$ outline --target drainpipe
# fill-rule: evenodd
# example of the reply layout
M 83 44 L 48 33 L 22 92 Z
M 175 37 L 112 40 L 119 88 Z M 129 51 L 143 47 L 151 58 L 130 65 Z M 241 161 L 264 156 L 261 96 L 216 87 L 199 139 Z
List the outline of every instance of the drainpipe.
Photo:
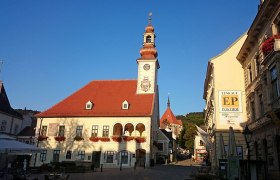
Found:
M 41 135 L 41 131 L 42 123 L 43 118 L 40 118 L 41 122 L 40 120 L 39 134 L 38 136 L 40 136 Z M 34 160 L 34 164 L 33 167 L 35 167 L 37 159 L 37 152 L 36 152 Z M 39 142 L 37 138 L 36 148 L 37 147 L 39 146 Z M 36 134 L 35 135 L 36 137 Z

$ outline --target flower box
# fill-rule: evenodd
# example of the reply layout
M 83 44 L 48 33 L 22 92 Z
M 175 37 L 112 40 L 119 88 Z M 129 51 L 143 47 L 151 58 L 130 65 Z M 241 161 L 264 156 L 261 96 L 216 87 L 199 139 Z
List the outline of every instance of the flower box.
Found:
M 124 136 L 123 139 L 125 141 L 130 141 L 134 139 L 134 137 L 132 136 Z
M 65 141 L 66 138 L 63 136 L 59 136 L 55 137 L 55 140 L 59 142 L 61 141 Z
M 112 136 L 111 139 L 116 142 L 122 142 L 122 137 L 118 136 Z
M 110 138 L 108 137 L 99 137 L 99 140 L 103 142 L 109 142 L 110 140 Z
M 90 137 L 90 139 L 89 137 L 90 141 L 94 142 L 98 142 L 100 140 L 99 137 Z
M 45 141 L 49 138 L 48 137 L 43 135 L 39 135 L 38 137 L 38 141 Z
M 75 142 L 76 141 L 80 141 L 85 139 L 84 138 L 80 136 L 78 136 L 74 137 Z
M 275 45 L 275 39 L 280 39 L 280 34 L 277 35 L 274 35 L 268 38 L 262 43 L 260 47 L 265 56 L 267 55 L 274 50 L 275 50 L 274 46 L 275 47 L 274 43 Z M 278 43 L 277 41 L 276 43 Z
M 146 138 L 144 137 L 136 137 L 135 140 L 137 143 L 141 143 L 146 142 Z

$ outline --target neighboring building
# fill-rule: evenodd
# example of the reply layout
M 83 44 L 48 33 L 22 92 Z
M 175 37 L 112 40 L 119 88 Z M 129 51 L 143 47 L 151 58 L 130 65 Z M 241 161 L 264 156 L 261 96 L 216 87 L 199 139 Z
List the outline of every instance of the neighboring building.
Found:
M 236 144 L 241 154 L 240 153 L 241 158 L 245 157 L 246 147 L 244 137 L 242 133 L 245 124 L 247 120 L 246 113 L 246 107 L 244 89 L 244 75 L 242 67 L 236 58 L 237 55 L 242 45 L 246 38 L 246 35 L 243 35 L 221 54 L 211 59 L 208 63 L 207 71 L 204 86 L 204 91 L 203 98 L 205 99 L 206 105 L 204 111 L 206 130 L 211 136 L 212 145 L 207 147 L 212 168 L 213 171 L 218 171 L 219 163 L 220 159 L 224 159 L 221 154 L 220 141 L 220 133 L 225 138 L 224 146 L 228 145 L 229 127 L 233 128 L 235 136 Z
M 194 160 L 197 162 L 203 162 L 207 154 L 207 152 L 205 144 L 203 141 L 202 137 L 198 135 L 195 135 L 194 144 Z
M 22 121 L 23 119 L 22 115 L 12 108 L 11 106 L 8 98 L 2 81 L 0 81 L 0 133 L 8 134 L 9 135 L 14 136 L 18 134 L 21 130 Z
M 182 121 L 177 119 L 173 113 L 170 107 L 170 101 L 168 96 L 167 110 L 166 108 L 166 110 L 162 116 L 160 120 L 160 129 L 164 129 L 168 131 L 171 131 L 173 135 L 173 137 L 176 141 L 176 138 L 178 138 L 181 131 L 183 127 Z
M 41 154 L 38 154 L 35 158 L 35 165 L 39 166 L 45 163 L 67 161 L 72 161 L 82 163 L 86 166 L 97 167 L 103 163 L 103 168 L 126 167 L 134 167 L 135 163 L 141 166 L 150 166 L 154 161 L 156 154 L 156 148 L 153 142 L 157 141 L 156 137 L 159 126 L 159 102 L 158 95 L 157 74 L 159 67 L 155 45 L 155 32 L 150 19 L 144 33 L 144 39 L 143 46 L 140 51 L 141 57 L 137 60 L 138 66 L 138 80 L 107 80 L 93 81 L 83 87 L 71 95 L 49 109 L 36 115 L 38 120 L 36 131 L 36 136 L 38 136 L 38 146 L 44 149 Z
M 158 140 L 154 142 L 156 147 L 157 147 L 156 159 L 156 163 L 159 164 L 167 163 L 168 162 L 172 162 L 173 160 L 173 143 L 174 141 L 172 136 L 172 132 L 167 132 L 167 131 L 163 129 L 159 129 L 157 132 L 157 137 L 155 138 Z
M 280 0 L 266 0 L 261 2 L 258 12 L 247 34 L 248 35 L 237 57 L 237 58 L 242 65 L 245 75 L 245 89 L 247 113 L 248 117 L 248 128 L 253 132 L 250 147 L 250 153 L 252 161 L 258 160 L 257 169 L 258 173 L 252 172 L 252 178 L 259 179 L 268 179 L 273 177 L 276 179 L 280 179 L 280 126 L 280 91 L 279 87 L 280 79 L 280 11 Z

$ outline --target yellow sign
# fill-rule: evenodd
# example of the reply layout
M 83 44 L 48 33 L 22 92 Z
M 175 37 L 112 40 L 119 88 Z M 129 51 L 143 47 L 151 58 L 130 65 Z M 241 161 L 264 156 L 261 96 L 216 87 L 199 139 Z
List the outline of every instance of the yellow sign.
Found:
M 219 98 L 220 112 L 242 112 L 241 94 L 241 91 L 219 91 Z

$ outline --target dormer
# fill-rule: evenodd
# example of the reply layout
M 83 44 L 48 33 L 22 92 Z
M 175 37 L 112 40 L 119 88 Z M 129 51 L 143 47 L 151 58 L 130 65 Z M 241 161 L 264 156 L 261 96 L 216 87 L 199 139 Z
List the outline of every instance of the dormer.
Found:
M 123 111 L 124 110 L 128 110 L 129 109 L 129 105 L 128 101 L 124 100 L 126 101 L 123 101 L 122 106 Z
M 89 100 L 86 104 L 85 110 L 86 109 L 87 110 L 91 110 L 93 107 L 93 103 L 90 101 Z

